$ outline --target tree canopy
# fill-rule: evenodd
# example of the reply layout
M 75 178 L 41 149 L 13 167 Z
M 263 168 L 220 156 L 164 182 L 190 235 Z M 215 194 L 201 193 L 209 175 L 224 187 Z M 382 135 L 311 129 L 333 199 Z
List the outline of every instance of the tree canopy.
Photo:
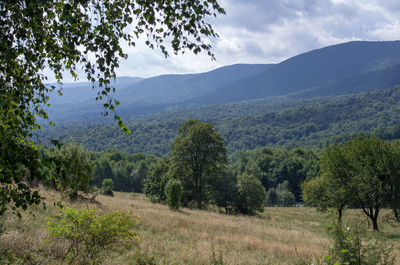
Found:
M 224 173 L 227 164 L 226 149 L 223 137 L 218 134 L 214 126 L 208 122 L 202 122 L 198 120 L 188 120 L 179 127 L 177 137 L 171 145 L 172 163 L 171 168 L 174 170 L 173 177 L 180 178 L 184 187 L 184 191 L 189 192 L 186 201 L 194 200 L 197 204 L 197 208 L 201 209 L 202 203 L 205 199 L 205 188 L 209 183 L 210 179 L 220 174 Z
M 376 137 L 362 137 L 360 136 L 349 141 L 342 145 L 333 145 L 327 148 L 322 159 L 321 170 L 321 176 L 303 184 L 303 197 L 306 202 L 316 205 L 322 208 L 333 207 L 337 209 L 340 221 L 343 208 L 347 205 L 360 207 L 366 216 L 371 220 L 374 230 L 378 230 L 378 217 L 380 212 L 383 207 L 388 207 L 393 209 L 396 215 L 399 207 L 400 197 L 399 189 L 400 190 L 399 143 L 386 142 Z
M 32 178 L 36 177 L 40 180 L 46 177 L 45 165 L 32 141 L 32 131 L 40 127 L 36 120 L 37 116 L 47 119 L 47 115 L 44 109 L 49 99 L 49 93 L 55 90 L 55 86 L 46 85 L 48 78 L 44 73 L 51 72 L 58 83 L 62 85 L 63 75 L 67 72 L 77 79 L 80 69 L 84 72 L 88 80 L 93 82 L 93 88 L 98 88 L 98 100 L 103 100 L 104 116 L 111 110 L 120 127 L 126 132 L 130 132 L 114 109 L 120 103 L 109 94 L 113 89 L 110 85 L 121 58 L 127 58 L 127 53 L 123 50 L 123 45 L 134 46 L 140 37 L 146 38 L 146 45 L 151 48 L 158 48 L 166 57 L 171 51 L 177 53 L 189 50 L 195 53 L 205 50 L 213 59 L 210 44 L 204 41 L 204 37 L 217 37 L 210 23 L 205 22 L 208 18 L 225 12 L 215 0 L 195 1 L 174 0 L 170 1 L 128 1 L 122 0 L 108 1 L 86 0 L 57 1 L 37 0 L 6 0 L 0 2 L 0 133 L 0 156 L 1 214 L 9 203 L 14 202 L 16 207 L 36 202 L 40 199 L 36 192 L 32 194 L 27 186 L 22 183 L 22 178 L 28 175 Z

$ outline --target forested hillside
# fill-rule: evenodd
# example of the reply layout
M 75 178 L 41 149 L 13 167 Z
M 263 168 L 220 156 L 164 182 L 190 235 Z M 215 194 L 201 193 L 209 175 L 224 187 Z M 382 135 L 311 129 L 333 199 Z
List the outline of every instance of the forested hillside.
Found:
M 312 101 L 287 101 L 279 106 L 279 103 L 267 104 L 260 104 L 254 102 L 206 107 L 194 110 L 180 111 L 155 115 L 132 121 L 128 123 L 133 135 L 124 135 L 118 127 L 110 125 L 71 124 L 46 130 L 46 138 L 54 138 L 67 140 L 71 138 L 88 148 L 97 151 L 114 148 L 130 153 L 143 152 L 156 155 L 162 155 L 168 153 L 170 141 L 175 137 L 177 128 L 188 118 L 197 118 L 213 122 L 223 137 L 230 153 L 244 149 L 252 149 L 265 146 L 291 148 L 296 147 L 306 147 L 314 149 L 320 149 L 333 142 L 342 142 L 357 134 L 370 134 L 375 132 L 387 139 L 398 138 L 398 131 L 396 126 L 400 120 L 400 87 L 396 86 L 388 89 L 347 96 L 328 98 Z
M 353 94 L 391 87 L 400 83 L 400 41 L 370 42 L 361 42 L 352 42 L 330 46 L 295 56 L 277 64 L 239 64 L 222 67 L 208 72 L 196 74 L 164 75 L 144 79 L 128 77 L 118 77 L 112 85 L 116 87 L 116 92 L 111 96 L 121 102 L 118 112 L 125 120 L 131 120 L 138 116 L 165 112 L 170 111 L 194 109 L 203 106 L 209 106 L 217 104 L 240 103 L 251 100 L 260 100 L 264 102 L 283 102 L 289 99 L 304 100 L 328 96 L 333 96 Z M 93 100 L 96 95 L 90 83 L 78 83 L 76 84 L 66 84 L 63 92 L 66 97 L 59 97 L 54 94 L 50 95 L 52 106 L 48 109 L 50 118 L 54 121 L 61 122 L 86 122 L 95 123 L 103 109 L 102 104 Z

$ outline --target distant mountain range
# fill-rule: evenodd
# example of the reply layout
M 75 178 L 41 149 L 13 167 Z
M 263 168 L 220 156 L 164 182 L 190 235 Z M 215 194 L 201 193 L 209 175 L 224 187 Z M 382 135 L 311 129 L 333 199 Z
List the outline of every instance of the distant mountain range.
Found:
M 296 113 L 306 115 L 297 109 L 309 106 L 315 111 L 315 105 L 324 102 L 330 106 L 348 97 L 346 104 L 350 104 L 352 96 L 374 90 L 397 89 L 393 86 L 400 84 L 400 41 L 390 41 L 370 42 L 360 41 L 335 45 L 301 54 L 277 64 L 240 64 L 222 67 L 206 73 L 177 75 L 165 75 L 144 79 L 132 77 L 118 77 L 115 81 L 116 93 L 112 96 L 120 100 L 121 104 L 117 111 L 127 123 L 137 128 L 138 124 L 151 124 L 155 128 L 164 128 L 159 124 L 165 122 L 166 126 L 175 130 L 181 120 L 195 117 L 211 121 L 222 126 L 221 130 L 234 147 L 235 121 L 244 125 L 243 117 L 248 121 L 249 139 L 263 135 L 253 131 L 256 126 L 261 127 L 264 134 L 267 130 L 263 122 L 274 122 L 274 126 L 279 126 L 279 117 L 284 117 L 289 111 L 294 118 Z M 90 83 L 77 83 L 73 84 L 64 84 L 63 97 L 51 96 L 50 118 L 74 136 L 73 127 L 79 128 L 80 133 L 87 128 L 95 129 L 102 124 L 114 124 L 112 119 L 105 119 L 100 116 L 102 104 L 94 100 L 97 94 Z M 396 122 L 396 112 L 389 122 L 372 122 L 375 127 L 393 126 Z M 335 131 L 339 134 L 343 132 L 350 133 L 351 127 L 341 131 L 340 117 L 335 122 Z M 374 127 L 358 125 L 353 132 L 369 130 Z M 268 144 L 271 137 L 265 134 L 265 139 L 254 139 L 255 142 Z M 260 144 L 243 144 L 242 139 L 239 148 L 254 148 Z M 43 134 L 66 137 L 65 133 L 57 133 L 54 130 Z M 312 127 L 303 130 L 319 131 L 318 124 L 313 123 Z M 292 143 L 291 136 L 284 135 L 284 143 Z M 400 110 L 384 105 L 385 112 Z M 279 138 L 275 132 L 274 145 L 279 145 Z M 162 139 L 170 139 L 174 134 L 170 132 Z M 324 137 L 329 134 L 319 135 L 315 132 L 313 138 Z M 97 142 L 95 150 L 103 148 Z M 326 111 L 324 107 L 318 106 L 317 110 Z M 281 123 L 291 127 L 287 120 Z M 380 118 L 379 107 L 375 116 Z M 353 119 L 346 117 L 346 123 Z M 152 131 L 146 127 L 146 131 Z
M 273 101 L 282 96 L 299 99 L 328 96 L 334 96 L 369 91 L 379 88 L 386 88 L 400 83 L 400 41 L 363 42 L 359 41 L 335 45 L 298 55 L 277 64 L 240 64 L 222 67 L 209 72 L 197 74 L 169 75 L 163 75 L 145 79 L 130 77 L 118 77 L 114 84 L 117 92 L 112 96 L 121 101 L 121 106 L 117 111 L 124 117 L 130 119 L 136 115 L 151 114 L 170 110 L 189 109 L 209 105 L 239 102 L 263 98 Z M 97 119 L 102 109 L 102 104 L 94 100 L 98 91 L 93 90 L 91 83 L 64 84 L 63 97 L 52 95 L 51 100 L 50 117 L 57 121 L 72 120 L 79 118 L 92 119 Z

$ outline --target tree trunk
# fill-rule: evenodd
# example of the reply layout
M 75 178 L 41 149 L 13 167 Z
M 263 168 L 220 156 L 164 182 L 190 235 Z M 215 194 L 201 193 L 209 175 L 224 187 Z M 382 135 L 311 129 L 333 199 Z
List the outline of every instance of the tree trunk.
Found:
M 345 207 L 341 206 L 337 208 L 338 214 L 338 222 L 341 223 L 342 222 L 343 210 L 343 208 Z
M 378 218 L 380 209 L 378 207 L 372 208 L 374 207 L 369 207 L 368 210 L 363 207 L 362 208 L 363 210 L 366 215 L 371 219 L 373 226 L 373 230 L 375 231 L 379 231 L 378 222 Z
M 342 218 L 343 210 L 342 208 L 338 208 L 338 221 L 339 223 L 342 222 Z
M 378 219 L 377 216 L 372 216 L 374 217 L 371 217 L 372 222 L 374 231 L 379 231 L 377 219 Z
M 397 209 L 393 209 L 393 211 L 396 221 L 400 223 L 400 217 L 398 212 Z

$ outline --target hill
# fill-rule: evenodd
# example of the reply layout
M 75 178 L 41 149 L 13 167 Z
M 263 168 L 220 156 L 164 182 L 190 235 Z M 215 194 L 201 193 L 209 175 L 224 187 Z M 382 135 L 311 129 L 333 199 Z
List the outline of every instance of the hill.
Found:
M 47 137 L 67 140 L 71 138 L 90 149 L 100 151 L 109 148 L 117 148 L 129 153 L 144 152 L 157 155 L 167 154 L 169 150 L 169 144 L 175 136 L 178 127 L 188 118 L 197 118 L 213 122 L 224 138 L 229 152 L 266 146 L 286 148 L 305 147 L 320 149 L 330 142 L 344 141 L 353 135 L 360 133 L 367 134 L 377 131 L 388 139 L 400 137 L 395 126 L 400 122 L 400 86 L 353 95 L 302 101 L 287 101 L 283 104 L 258 104 L 254 102 L 206 107 L 193 110 L 171 112 L 148 116 L 128 122 L 128 126 L 132 129 L 133 134 L 128 136 L 123 134 L 120 129 L 113 125 L 73 124 L 56 127 L 45 131 Z
M 386 88 L 400 83 L 400 41 L 382 42 L 363 42 L 352 42 L 330 46 L 298 55 L 273 66 L 254 76 L 244 78 L 232 85 L 225 87 L 193 100 L 195 102 L 212 104 L 234 102 L 258 98 L 288 95 L 294 95 L 298 98 L 333 95 L 339 95 L 373 90 L 379 88 Z
M 329 96 L 352 94 L 390 87 L 400 83 L 400 41 L 374 42 L 364 42 L 352 42 L 330 46 L 295 56 L 277 64 L 262 64 L 256 65 L 240 64 L 222 67 L 209 72 L 197 74 L 165 75 L 145 79 L 131 78 L 117 78 L 115 85 L 118 91 L 112 96 L 121 101 L 121 106 L 118 110 L 119 114 L 126 119 L 131 119 L 139 115 L 144 115 L 176 110 L 190 109 L 217 104 L 236 103 L 251 100 L 262 99 L 270 102 L 276 101 L 278 97 L 290 99 L 306 99 Z M 88 101 L 87 93 L 93 99 L 96 92 L 92 91 L 90 83 L 66 84 L 64 91 L 65 98 L 52 99 L 53 106 L 49 110 L 51 118 L 57 121 L 78 120 L 94 122 L 102 110 L 102 104 L 93 100 Z M 70 97 L 75 94 L 75 98 Z

